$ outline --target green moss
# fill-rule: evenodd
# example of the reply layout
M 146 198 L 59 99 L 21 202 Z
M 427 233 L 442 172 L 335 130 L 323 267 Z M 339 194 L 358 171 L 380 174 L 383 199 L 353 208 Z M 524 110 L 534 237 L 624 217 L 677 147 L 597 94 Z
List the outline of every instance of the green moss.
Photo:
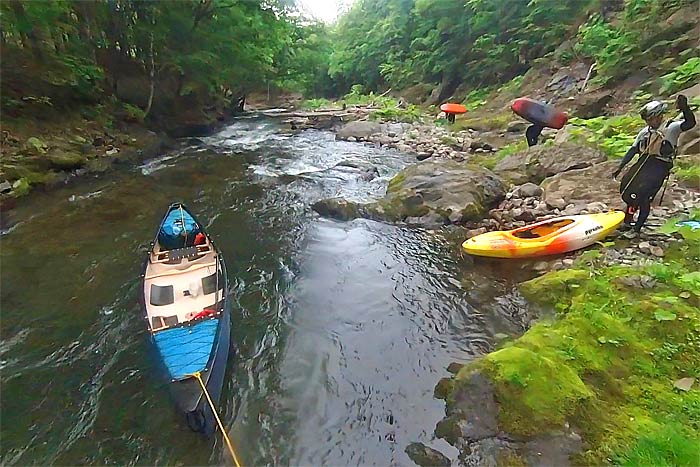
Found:
M 570 269 L 544 275 L 521 284 L 520 289 L 521 293 L 529 300 L 543 305 L 554 306 L 560 299 L 565 294 L 574 288 L 580 287 L 580 284 L 589 278 L 588 271 L 576 269 Z
M 532 435 L 559 428 L 564 423 L 575 407 L 578 401 L 592 396 L 591 392 L 570 367 L 560 365 L 557 360 L 518 346 L 512 346 L 487 355 L 481 363 L 485 371 L 496 384 L 498 401 L 501 405 L 499 420 L 501 427 L 510 433 L 521 435 Z
M 673 381 L 686 377 L 699 377 L 700 359 L 700 276 L 697 272 L 700 250 L 699 241 L 690 238 L 668 250 L 664 262 L 641 268 L 605 267 L 594 254 L 577 262 L 574 269 L 552 272 L 521 285 L 522 293 L 534 304 L 555 309 L 557 313 L 554 320 L 541 320 L 516 341 L 459 370 L 457 382 L 477 369 L 488 375 L 494 383 L 499 409 L 500 428 L 512 434 L 526 436 L 560 430 L 564 422 L 569 422 L 583 436 L 587 449 L 576 456 L 573 462 L 584 465 L 599 465 L 613 460 L 624 465 L 698 465 L 700 448 L 700 390 L 697 386 L 686 392 L 674 388 Z M 653 288 L 635 288 L 615 279 L 633 275 L 647 275 L 657 280 Z
M 404 172 L 400 172 L 392 178 L 389 182 L 387 189 L 387 193 L 391 193 L 399 191 L 406 179 L 406 176 Z

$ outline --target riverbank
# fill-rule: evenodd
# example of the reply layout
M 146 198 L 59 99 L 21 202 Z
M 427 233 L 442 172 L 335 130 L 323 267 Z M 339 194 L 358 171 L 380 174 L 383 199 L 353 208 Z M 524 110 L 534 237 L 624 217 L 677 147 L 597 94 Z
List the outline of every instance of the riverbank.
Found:
M 175 148 L 176 138 L 190 136 L 201 136 L 209 133 L 233 115 L 220 110 L 209 113 L 201 112 L 195 120 L 185 116 L 155 123 L 143 121 L 143 112 L 132 106 L 116 102 L 106 104 L 91 105 L 59 112 L 45 106 L 44 110 L 34 109 L 25 115 L 4 116 L 2 123 L 2 161 L 0 165 L 0 205 L 4 211 L 13 207 L 19 199 L 36 190 L 45 192 L 86 177 L 99 176 L 121 165 L 132 164 L 157 156 Z
M 437 384 L 436 396 L 446 400 L 446 418 L 435 426 L 435 437 L 444 439 L 459 450 L 458 462 L 464 465 L 695 465 L 700 453 L 695 447 L 700 440 L 700 392 L 697 385 L 700 348 L 698 342 L 700 291 L 697 281 L 698 235 L 687 228 L 676 234 L 675 219 L 695 218 L 700 200 L 700 187 L 696 181 L 698 128 L 681 139 L 676 176 L 671 179 L 662 206 L 655 205 L 643 235 L 632 240 L 619 236 L 581 252 L 533 261 L 530 265 L 541 276 L 520 285 L 519 290 L 526 297 L 531 314 L 540 317 L 526 333 L 456 371 L 462 364 L 453 365 L 456 375 Z M 360 204 L 337 198 L 317 202 L 313 208 L 323 215 L 343 219 L 364 217 L 437 229 L 448 225 L 464 229 L 463 239 L 489 230 L 510 229 L 558 215 L 582 214 L 620 208 L 618 183 L 611 178 L 620 147 L 627 145 L 640 125 L 634 116 L 575 119 L 569 130 L 545 132 L 545 142 L 528 150 L 521 142 L 524 125 L 505 113 L 473 116 L 452 127 L 422 123 L 355 122 L 338 127 L 337 138 L 393 148 L 414 154 L 419 162 L 391 179 L 385 197 L 376 203 Z M 405 450 L 418 465 L 450 465 L 449 457 L 423 443 L 414 443 Z

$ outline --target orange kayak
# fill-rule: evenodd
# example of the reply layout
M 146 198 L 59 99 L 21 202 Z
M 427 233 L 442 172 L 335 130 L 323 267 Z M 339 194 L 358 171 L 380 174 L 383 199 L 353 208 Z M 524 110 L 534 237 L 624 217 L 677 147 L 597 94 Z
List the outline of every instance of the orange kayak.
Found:
M 559 254 L 586 247 L 604 238 L 615 230 L 623 221 L 625 213 L 618 211 L 611 211 L 606 213 L 569 216 L 558 217 L 508 231 L 494 231 L 475 236 L 463 242 L 462 247 L 466 252 L 473 255 L 503 258 L 520 258 Z
M 467 110 L 465 106 L 460 104 L 452 103 L 445 103 L 440 106 L 440 110 L 446 113 L 457 114 L 462 114 L 467 112 Z

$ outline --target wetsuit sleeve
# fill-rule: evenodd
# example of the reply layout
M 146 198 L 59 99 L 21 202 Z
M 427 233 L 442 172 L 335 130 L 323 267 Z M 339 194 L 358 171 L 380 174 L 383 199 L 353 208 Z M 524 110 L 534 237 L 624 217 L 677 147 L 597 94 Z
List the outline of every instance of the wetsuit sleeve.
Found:
M 630 162 L 630 161 L 639 151 L 636 141 L 629 149 L 621 161 L 618 167 L 618 170 L 621 170 L 624 166 Z

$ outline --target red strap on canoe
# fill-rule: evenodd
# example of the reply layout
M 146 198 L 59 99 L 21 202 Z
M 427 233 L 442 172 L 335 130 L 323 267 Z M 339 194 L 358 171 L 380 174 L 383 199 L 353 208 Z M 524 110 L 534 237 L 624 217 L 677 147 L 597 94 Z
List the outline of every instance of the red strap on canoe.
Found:
M 192 319 L 194 320 L 205 317 L 212 316 L 216 314 L 216 310 L 208 308 L 206 308 L 194 315 Z

